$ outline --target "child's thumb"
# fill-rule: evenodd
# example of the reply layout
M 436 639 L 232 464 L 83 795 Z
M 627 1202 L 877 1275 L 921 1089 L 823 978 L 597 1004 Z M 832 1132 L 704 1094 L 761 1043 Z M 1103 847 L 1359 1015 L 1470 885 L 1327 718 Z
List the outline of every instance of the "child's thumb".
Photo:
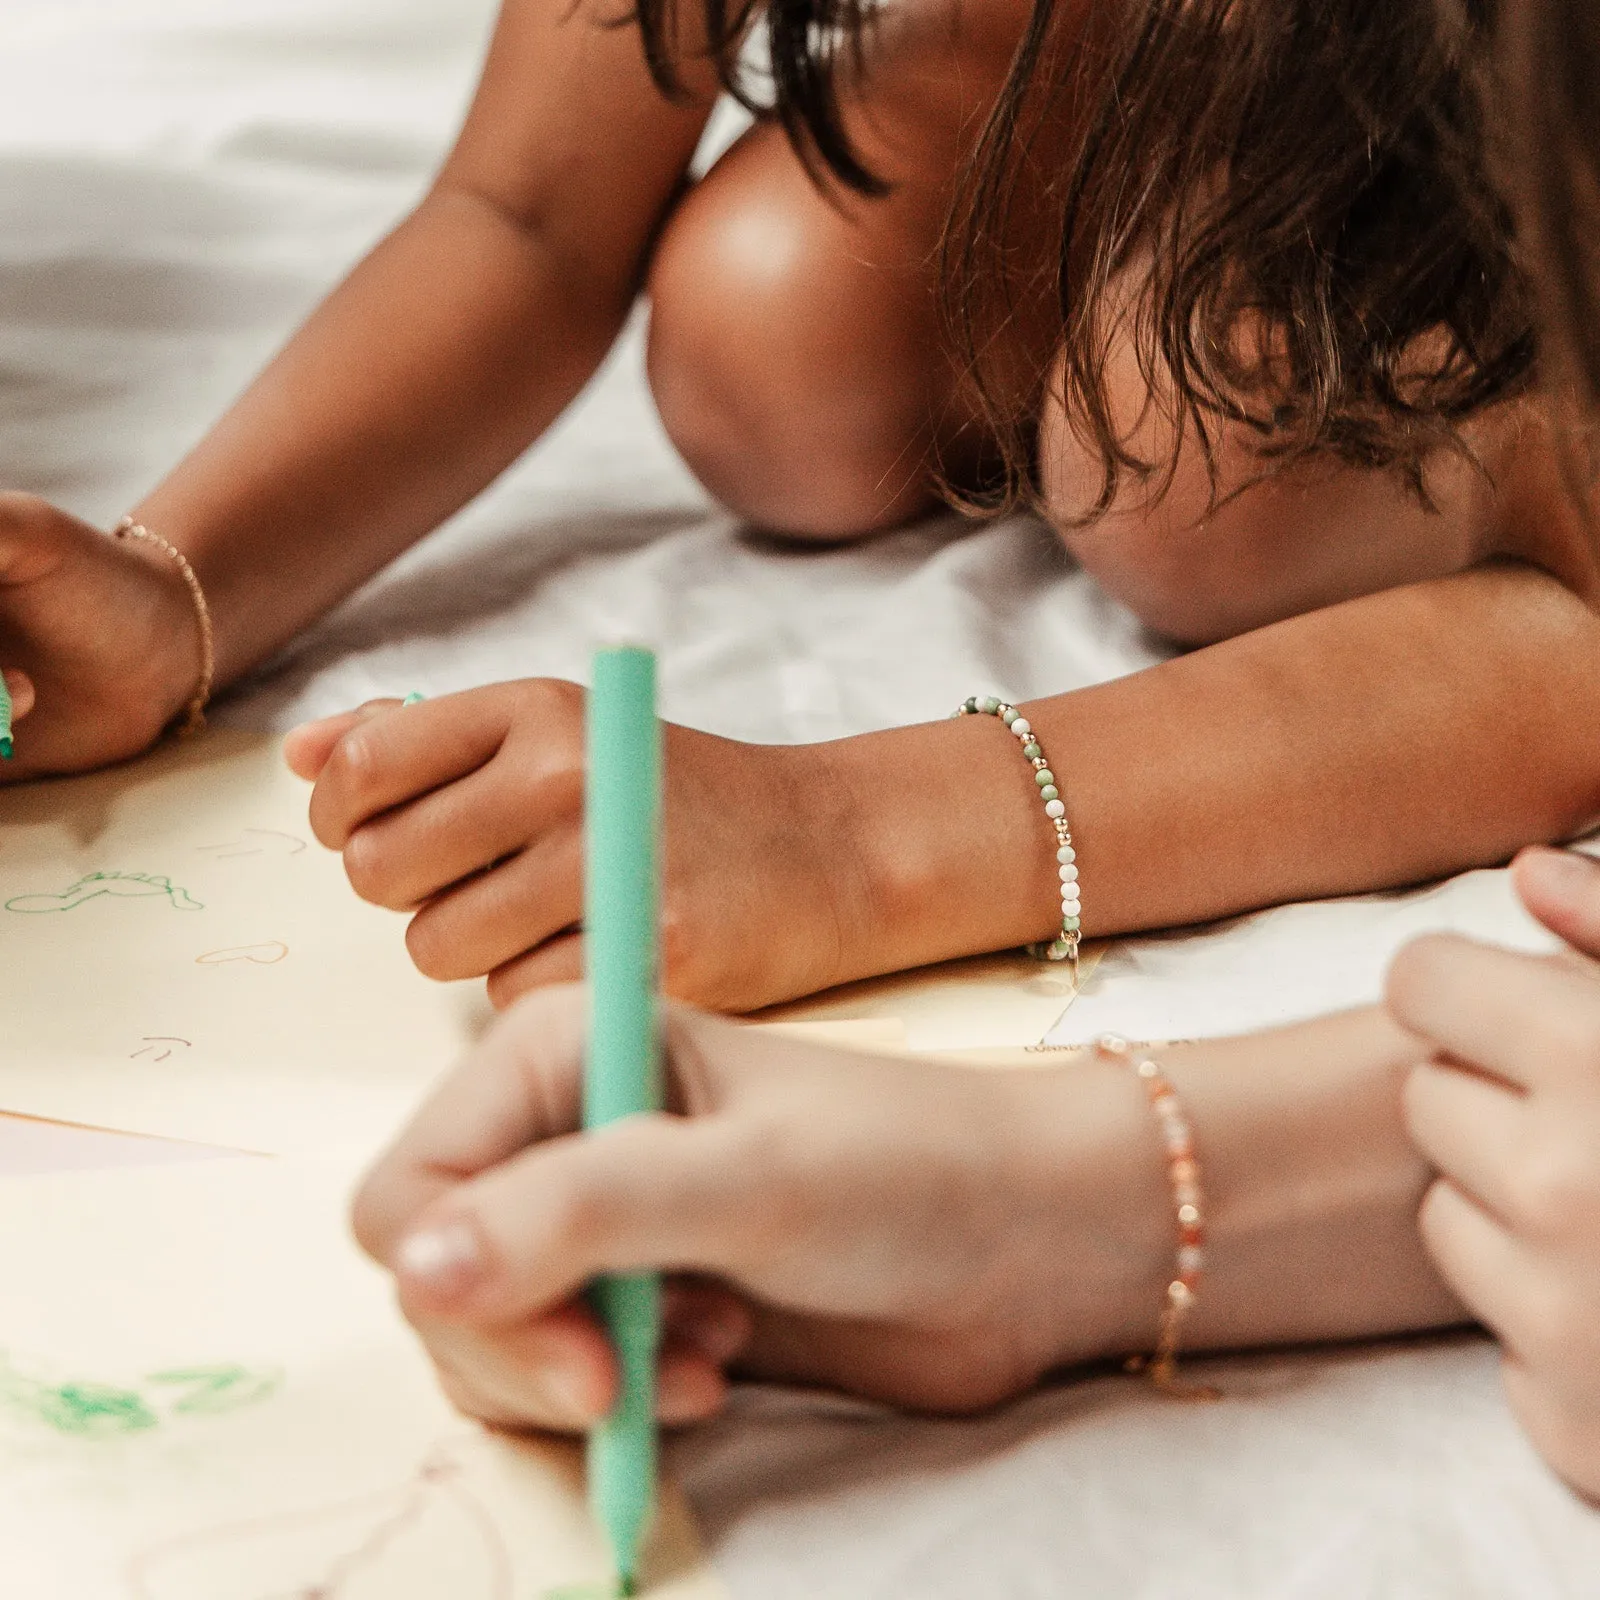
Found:
M 558 1305 L 599 1273 L 658 1270 L 727 1272 L 741 1256 L 743 1235 L 761 1201 L 723 1148 L 723 1130 L 714 1122 L 647 1113 L 594 1132 L 562 1138 L 531 1148 L 446 1193 L 397 1242 L 390 1259 L 407 1313 L 482 1326 L 504 1324 Z

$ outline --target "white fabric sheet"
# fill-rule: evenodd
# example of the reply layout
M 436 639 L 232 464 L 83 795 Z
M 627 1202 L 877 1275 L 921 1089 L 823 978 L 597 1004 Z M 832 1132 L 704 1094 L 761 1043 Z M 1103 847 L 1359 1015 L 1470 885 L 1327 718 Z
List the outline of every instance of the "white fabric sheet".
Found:
M 1582 1596 L 1600 1593 L 1596 1524 L 1540 1470 L 1500 1404 L 1489 1346 L 1471 1340 L 1247 1362 L 1229 1369 L 1236 1399 L 1205 1413 L 1159 1404 L 1117 1379 L 1073 1385 L 973 1424 L 926 1424 L 805 1397 L 750 1393 L 729 1420 L 682 1447 L 728 1585 L 740 1596 L 955 1596 L 1338 1597 Z M 485 0 L 0 0 L 0 480 L 50 494 L 81 514 L 107 523 L 179 453 L 352 259 L 416 197 L 465 102 L 489 21 Z M 636 327 L 570 416 L 491 493 L 305 639 L 222 710 L 236 725 L 277 728 L 380 692 L 439 691 L 538 672 L 579 676 L 594 638 L 627 631 L 661 647 L 666 713 L 734 736 L 801 741 L 943 715 L 965 694 L 987 687 L 1019 699 L 1103 679 L 1155 661 L 1161 650 L 1024 519 L 963 535 L 947 518 L 852 551 L 800 553 L 748 538 L 708 504 L 664 441 L 643 385 Z M 1387 956 L 1411 932 L 1441 925 L 1537 943 L 1499 874 L 1475 874 L 1426 893 L 1290 908 L 1201 932 L 1134 941 L 1112 954 L 1056 1036 L 1077 1038 L 1107 1025 L 1146 1036 L 1221 1032 L 1371 999 Z

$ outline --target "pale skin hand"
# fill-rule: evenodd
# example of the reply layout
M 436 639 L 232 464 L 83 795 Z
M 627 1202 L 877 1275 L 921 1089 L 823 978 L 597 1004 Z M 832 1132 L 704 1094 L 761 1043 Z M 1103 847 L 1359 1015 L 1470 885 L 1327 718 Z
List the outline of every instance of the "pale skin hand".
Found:
M 1502 1342 L 1504 1382 L 1513 1411 L 1549 1464 L 1583 1494 L 1600 1501 L 1600 963 L 1600 867 L 1574 855 L 1528 851 L 1516 864 L 1516 886 L 1529 909 L 1574 948 L 1558 956 L 1534 957 L 1434 935 L 1407 948 L 1394 963 L 1388 986 L 1389 1007 L 1400 1023 L 1427 1039 L 1436 1054 L 1410 1074 L 1405 1091 L 1406 1122 L 1418 1147 L 1439 1170 L 1421 1209 L 1421 1232 L 1443 1277 Z
M 811 1382 L 928 1411 L 968 1411 L 1024 1391 L 1054 1367 L 1147 1347 L 1172 1261 L 1174 1224 L 1157 1133 L 1138 1083 L 1123 1064 L 1079 1060 L 1064 1068 L 998 1072 L 845 1053 L 673 1009 L 665 1027 L 673 1113 L 639 1118 L 599 1135 L 577 1137 L 583 992 L 564 987 L 527 997 L 439 1090 L 363 1184 L 354 1208 L 357 1237 L 397 1274 L 401 1300 L 457 1405 L 498 1425 L 578 1428 L 609 1408 L 617 1380 L 608 1345 L 577 1293 L 596 1272 L 650 1268 L 673 1273 L 673 1305 L 662 1369 L 662 1415 L 680 1423 L 713 1414 L 723 1402 L 726 1370 Z M 1198 1128 L 1209 1200 L 1212 1261 L 1189 1343 L 1205 1348 L 1358 1336 L 1458 1321 L 1461 1308 L 1427 1263 L 1413 1220 L 1428 1173 L 1400 1127 L 1398 1087 L 1419 1046 L 1379 1013 L 1366 1011 L 1266 1035 L 1169 1052 L 1166 1061 Z

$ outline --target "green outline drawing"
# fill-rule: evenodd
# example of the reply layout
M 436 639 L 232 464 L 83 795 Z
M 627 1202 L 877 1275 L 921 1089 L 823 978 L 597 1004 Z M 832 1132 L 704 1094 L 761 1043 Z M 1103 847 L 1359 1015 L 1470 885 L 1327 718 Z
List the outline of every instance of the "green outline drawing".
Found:
M 6 911 L 22 914 L 43 914 L 69 911 L 99 897 L 130 898 L 165 897 L 176 910 L 204 910 L 203 904 L 164 875 L 115 871 L 101 871 L 87 874 L 60 893 L 35 893 L 15 896 L 4 903 Z

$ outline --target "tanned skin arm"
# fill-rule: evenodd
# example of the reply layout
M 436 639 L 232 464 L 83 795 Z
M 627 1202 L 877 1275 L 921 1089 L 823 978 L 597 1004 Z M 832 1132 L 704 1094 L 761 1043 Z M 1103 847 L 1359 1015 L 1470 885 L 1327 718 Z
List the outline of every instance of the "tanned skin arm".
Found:
M 219 678 L 225 683 L 268 654 L 479 492 L 529 445 L 569 403 L 611 345 L 633 302 L 652 236 L 683 177 L 708 115 L 715 88 L 702 64 L 688 69 L 686 101 L 670 103 L 649 79 L 636 27 L 607 25 L 610 0 L 506 0 L 477 95 L 456 147 L 420 206 L 358 266 L 192 453 L 136 509 L 136 515 L 184 550 L 202 579 L 216 622 Z

